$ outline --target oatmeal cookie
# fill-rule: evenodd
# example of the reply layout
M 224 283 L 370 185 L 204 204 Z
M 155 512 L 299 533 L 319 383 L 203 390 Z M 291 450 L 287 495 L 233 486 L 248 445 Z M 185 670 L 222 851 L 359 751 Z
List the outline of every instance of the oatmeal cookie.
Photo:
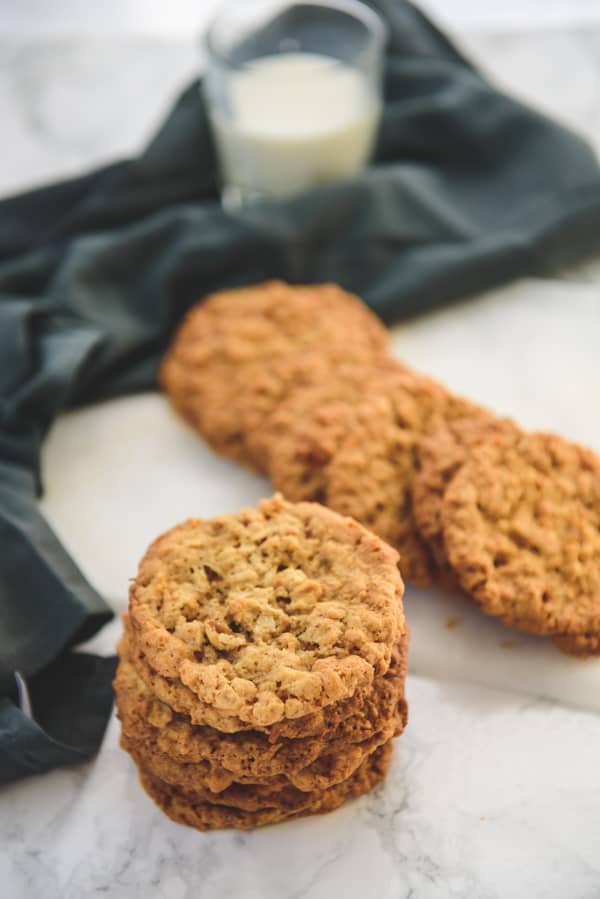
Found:
M 257 379 L 261 378 L 265 365 L 290 354 L 300 355 L 315 350 L 320 354 L 320 367 L 334 366 L 343 361 L 368 359 L 387 351 L 388 337 L 384 326 L 359 298 L 332 284 L 293 286 L 280 281 L 271 281 L 259 285 L 222 291 L 209 297 L 190 310 L 175 336 L 160 369 L 159 380 L 177 411 L 193 425 L 219 453 L 252 466 L 253 460 L 247 449 L 242 419 Z M 265 387 L 265 395 L 260 396 L 255 410 L 264 414 L 268 391 Z M 279 391 L 283 384 L 275 378 Z
M 554 637 L 554 643 L 563 653 L 583 658 L 587 658 L 600 655 L 600 634 L 584 633 L 585 634 L 573 635 L 568 634 Z
M 314 413 L 325 405 L 347 403 L 354 404 L 364 400 L 365 392 L 371 383 L 390 379 L 406 369 L 400 362 L 384 355 L 359 361 L 341 362 L 333 369 L 322 349 L 309 353 L 291 355 L 274 360 L 253 381 L 242 416 L 249 451 L 260 470 L 267 472 L 275 485 L 278 481 L 278 473 L 282 471 L 287 459 L 293 459 L 292 451 L 298 438 L 312 420 Z M 283 481 L 287 498 L 294 500 L 319 500 L 316 491 L 292 490 L 293 480 L 291 469 Z M 380 383 L 374 383 L 374 391 L 384 389 Z
M 403 389 L 397 389 L 385 396 L 378 396 L 356 408 L 352 426 L 337 448 L 327 467 L 327 504 L 343 515 L 352 516 L 396 548 L 400 555 L 400 569 L 405 578 L 421 586 L 429 586 L 440 579 L 440 574 L 426 544 L 419 535 L 412 507 L 412 487 L 418 468 L 418 445 L 423 436 L 454 419 L 483 414 L 481 407 L 450 393 L 437 382 L 415 375 L 406 375 Z
M 481 415 L 471 418 L 458 419 L 449 423 L 444 427 L 423 438 L 418 445 L 419 469 L 414 478 L 412 496 L 414 517 L 419 533 L 427 544 L 439 571 L 443 576 L 446 584 L 458 587 L 458 581 L 447 560 L 442 531 L 441 512 L 445 491 L 449 482 L 468 456 L 469 452 L 483 442 L 516 429 L 516 425 L 508 419 L 502 419 L 489 415 Z
M 194 794 L 169 785 L 142 769 L 139 773 L 142 786 L 158 806 L 175 822 L 188 825 L 202 831 L 225 828 L 252 829 L 256 827 L 276 823 L 301 816 L 327 812 L 336 809 L 345 802 L 368 792 L 385 777 L 391 761 L 392 747 L 389 742 L 370 755 L 350 778 L 320 793 L 316 799 L 310 793 L 300 793 L 291 800 L 255 811 L 251 811 L 209 803 Z
M 334 377 L 312 384 L 299 387 L 272 413 L 262 438 L 269 444 L 267 467 L 273 485 L 292 501 L 308 501 L 327 502 L 327 467 L 339 445 L 353 426 L 355 410 L 369 398 L 407 392 L 419 376 L 409 371 L 403 364 L 392 359 L 382 360 L 365 365 L 341 365 Z M 407 409 L 406 414 L 414 418 L 418 413 Z
M 289 776 L 307 770 L 326 750 L 340 752 L 356 744 L 366 745 L 390 725 L 394 724 L 393 735 L 400 735 L 407 721 L 407 705 L 404 698 L 408 637 L 406 633 L 395 648 L 389 669 L 383 676 L 375 679 L 372 691 L 354 705 L 353 698 L 342 702 L 333 716 L 334 706 L 323 709 L 305 729 L 310 734 L 287 737 L 277 733 L 281 725 L 275 725 L 275 732 L 242 731 L 231 734 L 225 734 L 210 727 L 192 724 L 188 717 L 177 713 L 154 696 L 136 670 L 126 650 L 126 641 L 122 641 L 120 647 L 121 658 L 115 679 L 116 702 L 123 733 L 126 738 L 160 756 L 166 756 L 181 765 L 200 765 L 207 781 L 211 778 L 210 789 L 218 790 L 220 784 L 236 780 L 254 782 L 258 779 L 285 774 Z M 303 719 L 297 719 L 290 724 L 299 725 Z
M 236 796 L 236 786 L 252 786 L 253 801 L 263 805 L 272 804 L 270 797 L 284 790 L 306 792 L 322 791 L 346 779 L 353 774 L 370 754 L 393 737 L 397 728 L 398 716 L 385 722 L 381 730 L 362 743 L 351 744 L 340 741 L 324 745 L 321 754 L 306 767 L 289 773 L 259 777 L 243 774 L 235 774 L 224 769 L 212 768 L 207 761 L 196 763 L 181 763 L 158 751 L 150 744 L 137 741 L 123 732 L 120 746 L 130 754 L 138 766 L 169 784 L 204 794 L 206 801 L 243 808 Z M 241 795 L 246 796 L 249 790 L 243 790 Z
M 405 628 L 402 607 L 403 584 L 397 570 L 397 555 L 390 547 L 356 523 L 316 504 L 291 504 L 276 496 L 236 515 L 227 515 L 208 521 L 193 518 L 162 536 L 147 551 L 130 591 L 129 615 L 135 643 L 155 672 L 170 683 L 186 687 L 190 707 L 185 709 L 196 723 L 208 723 L 226 732 L 238 721 L 264 728 L 282 720 L 300 718 L 346 699 L 389 668 L 393 648 Z
M 600 631 L 600 458 L 591 451 L 550 433 L 525 434 L 517 430 L 474 448 L 447 488 L 442 507 L 443 537 L 449 561 L 465 591 L 475 599 L 482 609 L 510 626 L 538 634 L 560 637 L 564 648 L 592 646 Z

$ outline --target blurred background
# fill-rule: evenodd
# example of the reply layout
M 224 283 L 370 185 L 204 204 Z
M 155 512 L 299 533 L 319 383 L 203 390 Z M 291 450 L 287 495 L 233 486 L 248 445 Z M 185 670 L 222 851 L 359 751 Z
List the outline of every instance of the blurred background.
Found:
M 94 32 L 117 33 L 123 30 L 150 33 L 185 34 L 221 4 L 222 0 L 173 0 L 167 3 L 156 0 L 106 0 L 102 3 L 91 3 L 87 0 L 19 0 L 19 2 L 4 2 L 0 8 L 0 24 L 3 29 L 24 29 L 42 32 L 76 29 Z M 600 5 L 597 0 L 424 0 L 420 6 L 449 26 L 496 25 L 542 26 L 546 24 L 563 25 L 570 22 L 575 15 L 587 21 L 600 21 Z
M 0 196 L 57 178 L 69 176 L 115 158 L 136 153 L 161 120 L 176 94 L 195 76 L 201 66 L 198 36 L 223 0 L 105 0 L 101 4 L 82 0 L 6 0 L 0 3 L 0 119 L 10 139 L 3 142 L 0 172 Z M 580 131 L 600 150 L 600 0 L 424 0 L 422 7 L 449 32 L 497 83 Z

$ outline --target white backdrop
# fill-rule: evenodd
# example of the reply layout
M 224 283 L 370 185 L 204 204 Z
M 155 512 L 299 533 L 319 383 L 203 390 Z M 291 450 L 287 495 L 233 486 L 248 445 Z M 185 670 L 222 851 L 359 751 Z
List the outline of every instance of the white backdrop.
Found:
M 88 0 L 3 0 L 0 4 L 0 32 L 54 33 L 85 32 L 118 34 L 123 32 L 162 35 L 186 35 L 202 26 L 224 0 L 103 0 L 93 3 Z M 568 24 L 600 22 L 600 0 L 421 0 L 421 6 L 446 25 L 457 29 L 491 27 L 558 27 Z

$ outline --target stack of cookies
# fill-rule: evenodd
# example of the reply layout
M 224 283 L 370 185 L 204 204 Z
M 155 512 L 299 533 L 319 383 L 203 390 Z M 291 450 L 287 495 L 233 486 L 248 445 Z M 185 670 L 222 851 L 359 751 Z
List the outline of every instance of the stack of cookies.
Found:
M 358 298 L 333 285 L 290 286 L 278 281 L 217 294 L 192 309 L 177 333 L 161 368 L 161 383 L 175 406 L 218 451 L 270 476 L 274 486 L 292 501 L 317 501 L 359 521 L 398 550 L 402 575 L 417 585 L 461 589 L 485 611 L 513 627 L 552 637 L 563 651 L 579 655 L 600 654 L 600 461 L 596 455 L 555 435 L 526 434 L 519 427 L 389 357 L 385 328 Z
M 122 745 L 136 762 L 144 789 L 173 820 L 204 830 L 222 827 L 248 828 L 332 809 L 369 790 L 384 777 L 390 762 L 392 738 L 403 731 L 407 714 L 404 692 L 408 635 L 402 609 L 402 585 L 395 551 L 360 525 L 312 503 L 291 504 L 277 496 L 241 513 L 209 520 L 191 519 L 154 541 L 143 559 L 131 590 L 115 685 L 118 712 L 122 725 Z

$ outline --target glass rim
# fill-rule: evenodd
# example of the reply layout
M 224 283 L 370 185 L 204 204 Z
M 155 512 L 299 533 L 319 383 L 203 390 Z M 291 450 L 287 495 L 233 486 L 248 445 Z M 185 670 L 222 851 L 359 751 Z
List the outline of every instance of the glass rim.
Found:
M 383 48 L 389 33 L 385 22 L 377 12 L 361 0 L 282 0 L 282 6 L 299 4 L 319 8 L 336 10 L 347 14 L 364 25 L 372 37 Z M 218 48 L 215 43 L 215 32 L 230 10 L 240 5 L 240 0 L 228 0 L 217 14 L 212 18 L 200 40 L 201 45 L 207 50 L 208 57 L 231 65 L 227 53 Z

